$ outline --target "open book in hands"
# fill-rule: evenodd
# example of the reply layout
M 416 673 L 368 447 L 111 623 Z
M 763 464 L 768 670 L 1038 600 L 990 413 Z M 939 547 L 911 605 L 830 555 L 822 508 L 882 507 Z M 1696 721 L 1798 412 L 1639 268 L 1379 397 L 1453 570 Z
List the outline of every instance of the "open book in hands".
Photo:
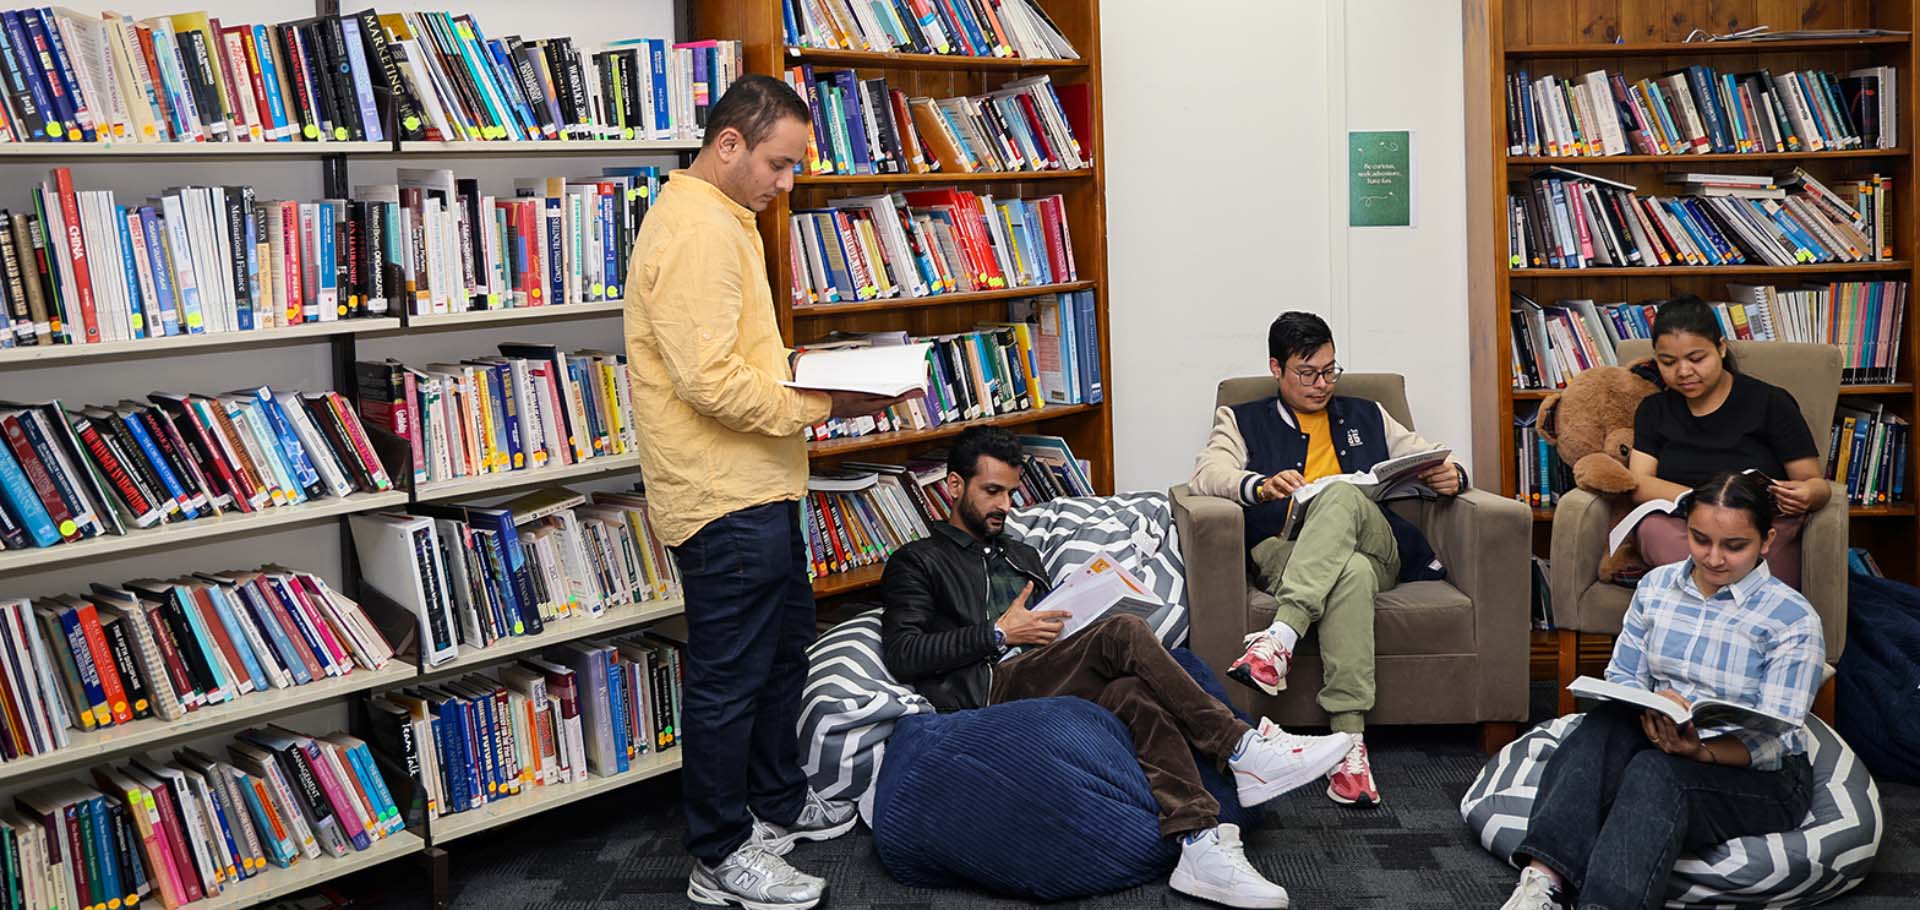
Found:
M 1128 614 L 1139 616 L 1153 627 L 1169 606 L 1139 579 L 1123 567 L 1114 554 L 1101 549 L 1086 563 L 1073 571 L 1039 603 L 1028 605 L 1034 611 L 1062 611 L 1069 614 L 1054 641 L 1058 643 L 1104 617 Z M 1006 656 L 1010 657 L 1024 649 L 1014 649 Z
M 1315 496 L 1336 484 L 1348 484 L 1358 487 L 1374 502 L 1383 502 L 1394 499 L 1437 495 L 1421 478 L 1423 474 L 1437 466 L 1447 463 L 1452 453 L 1449 448 L 1440 447 L 1428 451 L 1412 453 L 1380 461 L 1367 471 L 1326 476 L 1298 488 L 1291 494 L 1292 501 L 1284 537 L 1289 540 L 1296 539 L 1309 511 L 1308 505 Z
M 1638 505 L 1610 530 L 1608 537 L 1608 554 L 1617 551 L 1627 538 L 1645 518 L 1653 514 L 1676 514 L 1682 510 L 1693 492 L 1689 490 L 1670 500 L 1666 499 L 1649 500 Z M 1742 474 L 1756 475 L 1770 488 L 1777 482 L 1757 469 L 1745 469 Z
M 1639 688 L 1583 675 L 1568 685 L 1568 690 L 1579 698 L 1625 702 L 1665 714 L 1677 725 L 1692 723 L 1704 727 L 1731 726 L 1778 735 L 1787 733 L 1802 727 L 1805 719 L 1790 719 L 1760 711 L 1750 707 L 1714 698 L 1704 698 L 1693 701 L 1689 711 L 1667 697 Z
M 924 391 L 928 383 L 928 342 L 802 351 L 793 364 L 794 380 L 782 384 L 788 387 L 831 392 L 836 391 L 853 392 L 888 398 L 904 396 Z

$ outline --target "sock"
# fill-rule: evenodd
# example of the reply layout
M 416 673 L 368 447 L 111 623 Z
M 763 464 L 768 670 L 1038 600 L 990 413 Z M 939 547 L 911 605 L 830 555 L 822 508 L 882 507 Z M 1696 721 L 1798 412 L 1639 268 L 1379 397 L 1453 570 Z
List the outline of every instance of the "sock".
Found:
M 1211 828 L 1199 829 L 1188 832 L 1182 836 L 1182 844 L 1196 844 L 1216 829 Z
M 1257 731 L 1251 729 L 1239 740 L 1229 760 L 1236 761 L 1242 758 L 1250 746 L 1258 737 Z
M 1289 653 L 1293 652 L 1300 636 L 1292 627 L 1282 622 L 1277 621 L 1271 624 L 1268 631 L 1274 636 L 1281 648 Z

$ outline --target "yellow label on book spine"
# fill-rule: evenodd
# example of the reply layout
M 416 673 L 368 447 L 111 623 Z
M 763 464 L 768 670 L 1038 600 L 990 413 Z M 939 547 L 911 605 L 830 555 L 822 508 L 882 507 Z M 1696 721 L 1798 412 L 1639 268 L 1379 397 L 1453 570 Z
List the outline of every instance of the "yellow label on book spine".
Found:
M 408 131 L 418 130 L 421 125 L 420 119 L 416 116 L 409 115 L 402 122 L 403 127 Z
M 319 139 L 321 132 L 318 126 L 314 124 L 305 124 L 302 131 L 302 135 L 311 140 L 315 140 Z

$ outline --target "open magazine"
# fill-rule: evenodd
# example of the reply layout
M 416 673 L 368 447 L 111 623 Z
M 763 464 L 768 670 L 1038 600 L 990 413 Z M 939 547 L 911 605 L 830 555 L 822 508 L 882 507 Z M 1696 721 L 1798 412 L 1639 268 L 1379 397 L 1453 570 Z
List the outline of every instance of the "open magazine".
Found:
M 1070 614 L 1055 641 L 1062 641 L 1096 621 L 1113 615 L 1136 614 L 1152 626 L 1167 608 L 1167 604 L 1140 580 L 1122 566 L 1116 556 L 1102 549 L 1086 563 L 1073 571 L 1039 603 L 1027 604 L 1031 611 L 1063 611 Z M 1024 649 L 1011 649 L 1006 657 L 1012 657 Z
M 1358 486 L 1371 499 L 1377 502 L 1434 494 L 1432 489 L 1419 479 L 1422 474 L 1438 465 L 1446 463 L 1452 454 L 1449 448 L 1439 447 L 1434 449 L 1386 459 L 1378 462 L 1367 471 L 1326 476 L 1303 486 L 1293 492 L 1287 525 L 1283 535 L 1288 540 L 1296 539 L 1305 521 L 1311 499 L 1336 483 Z
M 884 397 L 894 397 L 924 391 L 928 381 L 928 342 L 802 351 L 794 364 L 794 380 L 782 384 L 789 387 L 823 391 L 846 391 Z
M 1760 711 L 1747 706 L 1712 698 L 1702 698 L 1693 702 L 1690 712 L 1668 698 L 1643 689 L 1583 675 L 1568 685 L 1567 689 L 1577 697 L 1628 703 L 1663 713 L 1679 725 L 1690 723 L 1706 727 L 1731 726 L 1778 735 L 1793 731 L 1803 726 L 1803 719 L 1790 719 Z

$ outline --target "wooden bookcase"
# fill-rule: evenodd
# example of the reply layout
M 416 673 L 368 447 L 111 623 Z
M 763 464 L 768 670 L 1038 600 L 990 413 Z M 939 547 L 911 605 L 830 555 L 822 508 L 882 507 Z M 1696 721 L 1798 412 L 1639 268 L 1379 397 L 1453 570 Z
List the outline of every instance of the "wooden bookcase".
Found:
M 819 69 L 853 68 L 863 77 L 882 77 L 911 96 L 949 97 L 986 91 L 1016 79 L 1045 73 L 1056 83 L 1092 85 L 1091 135 L 1078 137 L 1094 164 L 1089 170 L 1042 173 L 841 175 L 799 176 L 792 193 L 771 205 L 759 218 L 783 337 L 791 345 L 839 331 L 906 330 L 920 335 L 964 331 L 983 321 L 1005 320 L 1007 300 L 1087 288 L 1094 291 L 1105 399 L 1111 402 L 1115 383 L 1110 359 L 1098 0 L 1038 0 L 1081 57 L 1076 60 L 1009 59 L 788 48 L 784 43 L 782 0 L 699 0 L 692 8 L 694 34 L 724 35 L 744 42 L 745 71 L 781 77 L 789 67 L 807 62 Z M 837 197 L 946 185 L 997 197 L 1063 195 L 1080 280 L 1069 284 L 853 303 L 795 306 L 790 301 L 788 213 L 818 206 Z M 1065 437 L 1076 456 L 1089 461 L 1096 490 L 1111 493 L 1113 482 L 1112 410 L 1105 403 L 1070 407 L 1054 406 L 977 421 L 1007 426 L 1016 431 Z M 822 441 L 810 447 L 815 464 L 825 466 L 847 459 L 896 462 L 936 447 L 969 424 L 962 423 L 926 430 Z M 878 584 L 880 565 L 818 579 L 814 592 L 824 598 L 855 592 Z
M 1517 492 L 1513 418 L 1536 407 L 1549 392 L 1514 390 L 1510 368 L 1509 302 L 1517 291 L 1545 304 L 1563 298 L 1636 301 L 1692 293 L 1709 300 L 1727 300 L 1727 282 L 1789 283 L 1842 280 L 1903 280 L 1916 289 L 1916 237 L 1920 237 L 1920 195 L 1916 195 L 1915 74 L 1920 71 L 1920 46 L 1908 35 L 1773 41 L 1685 42 L 1689 33 L 1724 34 L 1762 24 L 1774 32 L 1816 29 L 1913 30 L 1919 3 L 1903 0 L 1464 0 L 1473 443 L 1478 472 L 1509 496 Z M 1647 188 L 1661 185 L 1665 174 L 1678 171 L 1764 173 L 1797 164 L 1825 182 L 1879 172 L 1894 180 L 1895 261 L 1782 268 L 1751 266 L 1557 270 L 1508 268 L 1506 227 L 1508 186 L 1547 164 L 1559 164 Z M 1546 158 L 1508 155 L 1505 75 L 1516 69 L 1566 76 L 1602 68 L 1625 72 L 1629 81 L 1702 61 L 1720 71 L 1823 69 L 1842 71 L 1867 65 L 1892 65 L 1899 69 L 1896 147 L 1821 153 Z M 1889 574 L 1911 582 L 1920 546 L 1911 481 L 1902 503 L 1852 509 L 1850 544 L 1866 547 Z M 1920 326 L 1909 295 L 1894 384 L 1843 387 L 1842 395 L 1876 400 L 1910 423 L 1916 420 L 1915 375 Z M 1535 551 L 1545 555 L 1553 511 L 1536 509 Z M 1535 633 L 1535 668 L 1552 666 L 1551 634 Z M 1910 453 L 1908 477 L 1920 477 Z

